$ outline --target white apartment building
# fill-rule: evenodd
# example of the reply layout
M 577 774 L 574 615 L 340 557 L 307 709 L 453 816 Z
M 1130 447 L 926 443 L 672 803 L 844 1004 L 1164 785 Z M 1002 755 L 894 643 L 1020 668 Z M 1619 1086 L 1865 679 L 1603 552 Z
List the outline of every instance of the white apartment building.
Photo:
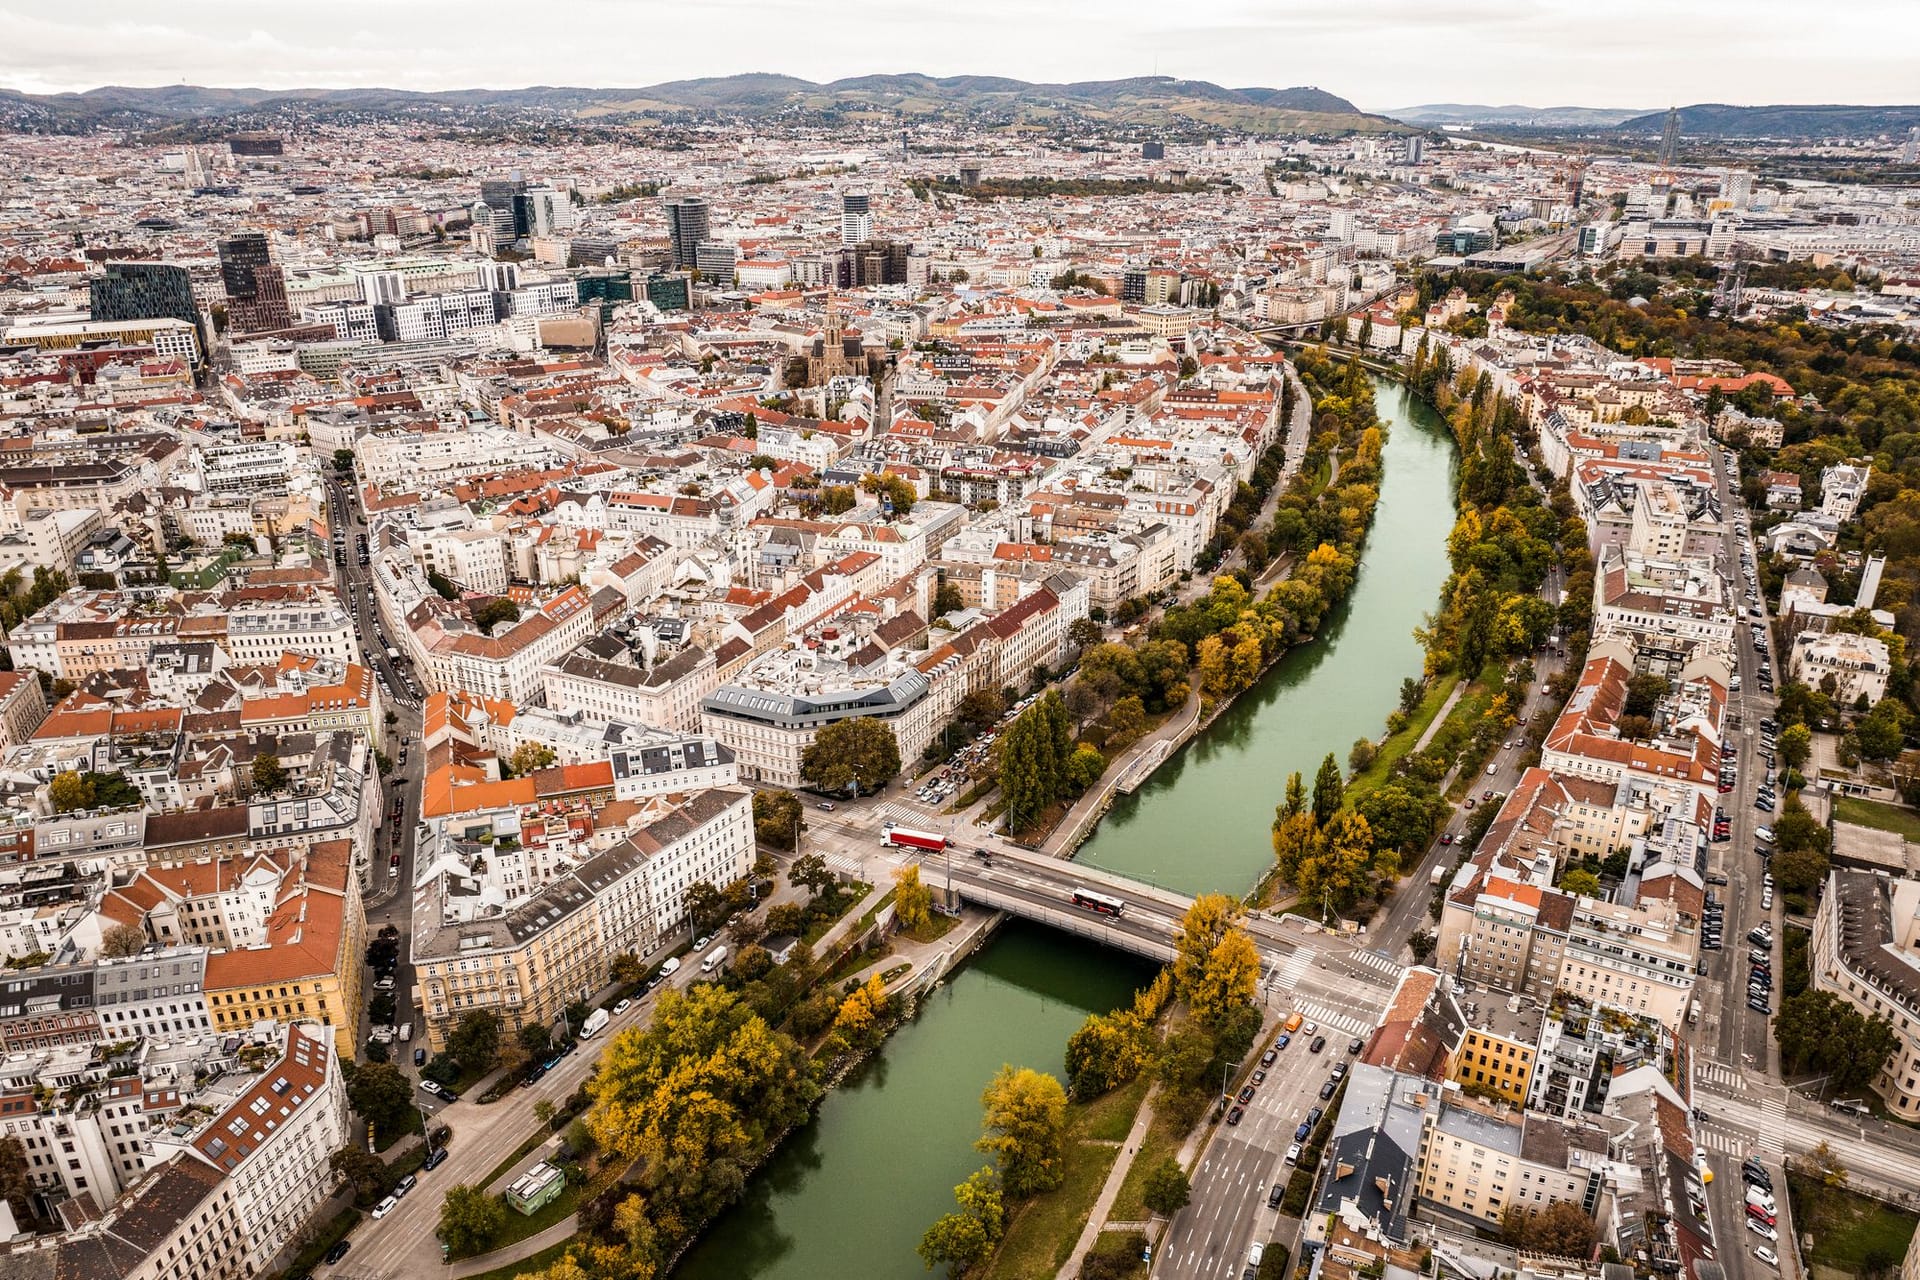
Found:
M 699 727 L 701 701 L 719 686 L 714 655 L 694 644 L 658 658 L 649 666 L 641 667 L 616 638 L 597 636 L 541 672 L 547 705 L 560 711 L 579 711 L 596 718 L 691 732 Z
M 293 466 L 293 445 L 280 441 L 256 441 L 211 446 L 200 451 L 198 469 L 204 491 L 210 494 L 248 497 L 281 496 L 287 494 Z
M 1787 665 L 1790 679 L 1820 690 L 1830 676 L 1836 684 L 1832 696 L 1839 705 L 1850 705 L 1863 696 L 1870 704 L 1885 698 L 1891 669 L 1889 651 L 1885 642 L 1873 637 L 1843 632 L 1818 632 L 1809 630 L 1797 633 L 1793 640 Z
M 569 588 L 497 635 L 489 637 L 472 630 L 449 632 L 435 627 L 432 637 L 413 632 L 421 675 L 430 689 L 458 690 L 484 697 L 504 699 L 517 703 L 534 701 L 542 686 L 542 670 L 579 646 L 592 632 L 594 615 L 589 598 L 579 588 Z
M 328 1158 L 350 1140 L 351 1130 L 346 1093 L 330 1034 L 295 1024 L 287 1028 L 284 1055 L 257 1078 L 244 1095 L 183 1143 L 231 1183 L 249 1262 L 255 1272 L 265 1272 L 335 1188 Z M 166 1144 L 155 1142 L 156 1153 Z
M 188 1036 L 212 1034 L 213 1022 L 203 991 L 207 951 L 205 947 L 187 946 L 152 950 L 130 958 L 101 958 L 95 967 L 95 997 L 103 1035 L 110 1043 L 134 1039 L 175 1040 Z
M 490 424 L 461 424 L 458 428 L 371 432 L 354 445 L 360 471 L 370 482 L 415 484 L 448 480 L 478 473 L 552 467 L 564 461 L 556 450 L 535 440 Z
M 409 541 L 424 569 L 436 572 L 468 590 L 490 594 L 504 594 L 509 583 L 507 540 L 501 532 L 487 528 L 437 529 L 411 535 Z
M 241 605 L 228 613 L 225 648 L 233 664 L 274 666 L 287 651 L 344 662 L 360 662 L 358 633 L 347 610 L 335 600 L 293 605 Z
M 1818 906 L 1808 960 L 1814 988 L 1838 995 L 1866 1017 L 1887 1019 L 1894 1031 L 1896 1047 L 1871 1087 L 1892 1111 L 1905 1120 L 1920 1119 L 1920 882 L 1836 867 Z
M 685 890 L 698 881 L 722 887 L 748 874 L 756 849 L 752 813 L 752 793 L 745 789 L 722 788 L 698 792 L 675 804 L 675 796 L 659 799 L 660 812 L 639 829 L 630 831 L 630 842 L 646 856 L 644 870 L 656 937 L 679 925 L 686 913 Z

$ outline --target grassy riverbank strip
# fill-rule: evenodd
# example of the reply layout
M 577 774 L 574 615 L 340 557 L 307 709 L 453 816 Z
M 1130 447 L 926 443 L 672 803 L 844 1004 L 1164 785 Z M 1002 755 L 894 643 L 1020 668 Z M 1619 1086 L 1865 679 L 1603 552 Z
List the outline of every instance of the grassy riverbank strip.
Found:
M 980 1274 L 990 1280 L 1051 1280 L 1073 1250 L 1080 1228 L 1087 1220 L 1148 1091 L 1150 1081 L 1144 1076 L 1091 1102 L 1069 1102 L 1064 1182 L 1056 1189 L 1027 1200 L 1015 1210 L 999 1249 Z

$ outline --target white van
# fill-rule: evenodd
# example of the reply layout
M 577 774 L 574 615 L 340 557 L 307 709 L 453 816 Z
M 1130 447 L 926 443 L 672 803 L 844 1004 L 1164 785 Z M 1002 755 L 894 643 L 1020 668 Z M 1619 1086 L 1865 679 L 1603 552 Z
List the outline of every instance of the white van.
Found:
M 1251 1245 L 1248 1257 L 1248 1265 L 1256 1268 L 1260 1265 L 1264 1252 L 1264 1245 L 1257 1241 Z
M 1756 827 L 1755 834 L 1755 839 L 1764 844 L 1771 844 L 1774 838 L 1774 834 L 1770 826 L 1762 826 Z

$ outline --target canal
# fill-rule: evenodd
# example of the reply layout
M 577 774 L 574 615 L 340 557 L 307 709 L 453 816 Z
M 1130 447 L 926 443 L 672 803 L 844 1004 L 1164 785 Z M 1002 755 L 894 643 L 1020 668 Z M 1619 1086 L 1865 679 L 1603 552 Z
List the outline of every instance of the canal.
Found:
M 826 1098 L 812 1124 L 789 1140 L 676 1270 L 685 1280 L 829 1280 L 834 1277 L 910 1280 L 927 1274 L 913 1250 L 926 1226 L 953 1207 L 951 1188 L 987 1161 L 970 1147 L 979 1132 L 981 1091 L 1003 1062 L 1062 1074 L 1065 1039 L 1090 1012 L 1117 1008 L 1152 972 L 1139 960 L 1014 923 L 932 995 L 862 1070 Z M 1422 658 L 1411 631 L 1436 602 L 1447 571 L 1444 541 L 1453 521 L 1453 447 L 1439 419 L 1395 384 L 1375 380 L 1379 413 L 1389 424 L 1381 498 L 1354 591 L 1315 641 L 1286 658 L 1133 796 L 1118 804 L 1079 856 L 1186 891 L 1245 891 L 1271 858 L 1268 830 L 1289 770 L 1310 776 L 1329 749 L 1343 762 L 1354 738 L 1379 734 L 1403 676 L 1419 674 Z
M 1312 643 L 1295 649 L 1131 796 L 1120 797 L 1076 858 L 1190 894 L 1221 890 L 1237 896 L 1255 883 L 1271 861 L 1270 827 L 1289 772 L 1299 771 L 1309 786 L 1325 753 L 1332 751 L 1343 770 L 1353 741 L 1381 734 L 1403 678 L 1422 674 L 1423 655 L 1412 631 L 1436 605 L 1448 571 L 1445 541 L 1453 523 L 1455 446 L 1440 418 L 1398 384 L 1375 378 L 1376 409 L 1389 426 L 1380 498 L 1354 590 Z
M 856 1075 L 826 1097 L 813 1123 L 789 1140 L 750 1184 L 744 1198 L 718 1220 L 675 1272 L 685 1280 L 826 1280 L 838 1276 L 868 1280 L 923 1280 L 927 1273 L 914 1250 L 928 1224 L 954 1207 L 952 1188 L 990 1160 L 970 1146 L 980 1133 L 982 1090 L 1001 1065 L 1028 1066 L 1063 1077 L 1064 1043 L 1089 1012 L 1115 1009 L 1152 978 L 1152 965 L 1035 926 L 1011 923 L 973 960 L 923 1000 L 919 1010 Z

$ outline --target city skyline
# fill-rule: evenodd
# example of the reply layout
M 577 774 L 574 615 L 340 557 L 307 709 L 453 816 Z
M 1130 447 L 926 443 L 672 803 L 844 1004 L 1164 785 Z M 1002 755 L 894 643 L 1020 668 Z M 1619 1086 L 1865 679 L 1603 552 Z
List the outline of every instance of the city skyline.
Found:
M 29 93 L 77 92 L 109 84 L 189 84 L 277 89 L 379 87 L 428 91 L 554 84 L 609 88 L 756 72 L 790 74 L 817 81 L 896 71 L 1007 76 L 1043 83 L 1160 74 L 1236 87 L 1315 84 L 1374 112 L 1438 102 L 1642 109 L 1699 102 L 1905 104 L 1916 98 L 1909 50 L 1920 33 L 1920 11 L 1886 0 L 1827 9 L 1818 24 L 1793 25 L 1806 11 L 1791 0 L 1765 0 L 1744 7 L 1736 25 L 1718 0 L 1673 4 L 1627 0 L 1601 24 L 1584 8 L 1554 0 L 1521 8 L 1463 0 L 1445 7 L 1397 2 L 1356 15 L 1298 3 L 1260 4 L 1237 0 L 1196 12 L 1126 0 L 1096 8 L 1076 2 L 1037 11 L 1003 0 L 984 0 L 964 10 L 914 0 L 892 5 L 856 0 L 823 9 L 793 0 L 712 0 L 700 6 L 585 0 L 566 24 L 512 26 L 512 10 L 492 3 L 383 5 L 351 0 L 322 11 L 266 11 L 226 0 L 188 4 L 162 14 L 118 0 L 104 0 L 71 19 L 16 0 L 0 0 L 11 36 L 0 54 L 0 85 Z M 719 46 L 701 34 L 717 21 L 731 37 Z

